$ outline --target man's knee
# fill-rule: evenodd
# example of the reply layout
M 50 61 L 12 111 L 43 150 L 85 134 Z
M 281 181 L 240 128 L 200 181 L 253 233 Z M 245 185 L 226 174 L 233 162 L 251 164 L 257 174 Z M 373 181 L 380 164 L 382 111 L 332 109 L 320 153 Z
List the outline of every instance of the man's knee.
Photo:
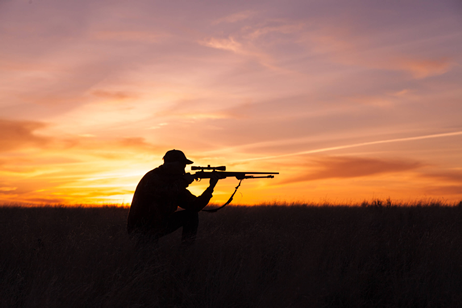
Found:
M 188 217 L 192 220 L 198 220 L 198 212 L 194 211 L 184 211 L 187 212 Z
M 193 211 L 189 211 L 185 210 L 184 212 L 183 210 L 185 220 L 185 224 L 191 224 L 193 225 L 198 224 L 198 212 Z
M 174 214 L 177 218 L 183 222 L 183 224 L 188 223 L 195 221 L 198 221 L 198 212 L 187 210 L 182 210 L 184 211 L 179 211 Z

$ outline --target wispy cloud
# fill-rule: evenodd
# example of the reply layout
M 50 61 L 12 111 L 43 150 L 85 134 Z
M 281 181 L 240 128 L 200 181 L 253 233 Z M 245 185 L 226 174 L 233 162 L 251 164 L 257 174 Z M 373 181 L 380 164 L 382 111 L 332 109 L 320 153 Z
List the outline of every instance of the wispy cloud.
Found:
M 99 90 L 95 90 L 90 93 L 93 95 L 100 98 L 115 100 L 119 101 L 136 98 L 137 96 L 131 93 L 122 91 L 115 91 Z
M 156 118 L 157 117 L 178 118 L 187 119 L 203 120 L 210 119 L 222 119 L 239 117 L 240 116 L 232 112 L 231 108 L 227 108 L 225 104 L 217 104 L 216 101 L 208 97 L 199 97 L 194 99 L 182 99 L 170 104 L 167 108 L 155 113 Z
M 13 150 L 29 146 L 35 146 L 42 147 L 46 145 L 53 140 L 51 139 L 53 138 L 37 135 L 35 131 L 45 128 L 47 123 L 32 121 L 19 121 L 0 119 L 0 152 L 10 151 Z
M 440 75 L 445 73 L 449 71 L 454 64 L 450 59 L 446 58 L 442 58 L 440 59 L 414 60 L 405 60 L 401 62 L 401 66 L 405 69 L 409 70 L 415 78 L 420 79 L 425 78 L 431 76 Z
M 238 42 L 232 37 L 227 37 L 229 38 L 211 38 L 201 41 L 202 44 L 209 47 L 217 49 L 221 49 L 231 51 L 237 53 L 246 53 L 242 47 L 242 44 Z
M 344 23 L 342 27 L 337 26 L 312 27 L 308 25 L 302 28 L 298 40 L 311 54 L 324 56 L 334 62 L 350 66 L 389 71 L 401 71 L 409 74 L 416 79 L 423 79 L 428 77 L 441 75 L 451 70 L 457 64 L 453 58 L 455 56 L 452 52 L 432 54 L 419 49 L 422 43 L 420 37 L 407 37 L 400 33 L 395 36 L 395 41 L 386 44 L 371 37 L 373 29 L 369 30 L 362 29 L 359 31 L 348 22 L 343 21 Z M 381 35 L 387 38 L 390 34 L 380 32 L 376 30 Z M 435 38 L 435 40 L 440 39 L 444 41 L 444 38 Z M 395 48 L 390 48 L 390 45 L 395 45 Z
M 458 136 L 462 135 L 462 131 L 455 132 L 451 132 L 447 133 L 435 134 L 420 136 L 393 139 L 374 141 L 360 143 L 345 145 L 322 148 L 286 154 L 270 156 L 261 157 L 243 160 L 241 161 L 250 161 L 268 159 L 276 159 L 284 157 L 296 156 L 301 155 L 312 154 L 325 152 L 345 149 L 364 146 L 382 144 L 400 142 L 412 141 L 428 139 Z
M 450 171 L 449 169 L 449 171 L 433 173 L 426 173 L 422 175 L 424 176 L 432 179 L 439 180 L 445 182 L 457 183 L 461 184 L 461 188 L 462 186 L 462 172 L 458 171 Z
M 129 138 L 121 138 L 115 141 L 114 147 L 116 148 L 123 149 L 133 149 L 139 152 L 145 152 L 149 153 L 156 152 L 162 149 L 164 147 L 160 147 L 157 145 L 152 144 L 146 141 L 146 139 L 141 137 L 131 137 Z
M 287 184 L 300 182 L 336 178 L 351 178 L 368 176 L 387 173 L 401 172 L 416 169 L 423 166 L 423 164 L 415 161 L 397 160 L 374 159 L 370 158 L 348 157 L 327 157 L 323 158 L 314 158 L 309 168 L 304 168 L 305 174 L 301 176 L 293 177 L 281 182 L 281 184 Z M 314 173 L 309 171 L 315 169 Z
M 283 18 L 275 19 L 263 19 L 259 19 L 245 24 L 245 26 L 241 26 L 236 29 L 234 28 L 225 32 L 219 36 L 208 37 L 199 41 L 199 44 L 212 48 L 230 51 L 241 56 L 246 57 L 258 62 L 263 66 L 270 69 L 287 73 L 291 71 L 278 64 L 276 57 L 267 50 L 269 46 L 276 46 L 285 44 L 289 39 L 283 37 L 301 31 L 304 26 L 304 22 L 294 22 Z M 271 36 L 271 40 L 267 38 Z
M 294 33 L 301 33 L 306 26 L 304 22 L 294 22 L 283 19 L 278 19 L 276 20 L 269 20 L 251 27 L 252 26 L 247 26 L 242 29 L 243 33 L 244 31 L 243 37 L 251 41 L 254 41 L 267 35 L 275 33 L 286 35 Z

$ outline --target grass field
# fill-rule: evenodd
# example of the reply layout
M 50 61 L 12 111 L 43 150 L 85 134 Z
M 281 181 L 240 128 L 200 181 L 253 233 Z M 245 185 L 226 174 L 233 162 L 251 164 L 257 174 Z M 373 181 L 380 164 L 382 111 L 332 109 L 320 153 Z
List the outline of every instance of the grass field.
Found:
M 34 208 L 0 207 L 0 307 L 462 307 L 462 206 L 423 205 L 419 206 L 395 206 L 375 201 L 358 207 L 324 206 L 280 206 L 228 207 L 214 214 L 200 212 L 199 236 L 194 247 L 186 249 L 180 247 L 180 230 L 160 240 L 159 246 L 143 250 L 135 250 L 135 242 L 124 232 L 128 208 L 108 207 L 93 208 L 39 207 Z

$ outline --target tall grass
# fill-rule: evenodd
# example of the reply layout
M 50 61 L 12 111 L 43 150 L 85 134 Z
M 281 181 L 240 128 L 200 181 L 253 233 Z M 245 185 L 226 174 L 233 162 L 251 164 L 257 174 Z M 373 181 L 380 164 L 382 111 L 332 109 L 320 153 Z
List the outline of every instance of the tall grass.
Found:
M 161 239 L 158 246 L 136 249 L 136 241 L 126 234 L 125 225 L 128 209 L 113 207 L 91 208 L 45 208 L 0 207 L 0 307 L 460 307 L 462 303 L 462 207 L 436 206 L 396 206 L 369 202 L 361 207 L 303 206 L 282 207 L 278 206 L 228 207 L 214 214 L 201 213 L 198 239 L 192 248 L 180 248 L 180 231 Z

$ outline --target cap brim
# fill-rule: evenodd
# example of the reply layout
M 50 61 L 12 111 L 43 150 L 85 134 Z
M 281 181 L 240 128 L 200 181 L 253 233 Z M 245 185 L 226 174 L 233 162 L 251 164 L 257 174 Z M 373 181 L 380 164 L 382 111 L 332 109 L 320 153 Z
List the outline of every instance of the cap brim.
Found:
M 187 164 L 193 164 L 193 161 L 186 159 L 185 162 Z

